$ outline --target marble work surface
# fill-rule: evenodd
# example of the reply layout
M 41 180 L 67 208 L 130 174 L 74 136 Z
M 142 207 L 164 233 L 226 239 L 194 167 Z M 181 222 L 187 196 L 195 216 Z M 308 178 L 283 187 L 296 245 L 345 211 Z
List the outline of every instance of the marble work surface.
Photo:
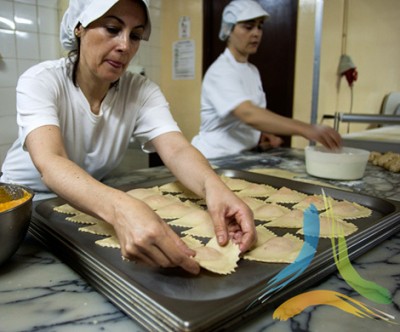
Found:
M 35 331 L 122 331 L 146 331 L 143 327 L 127 316 L 94 289 L 68 266 L 39 244 L 29 233 L 22 246 L 7 264 L 0 267 L 0 332 Z M 349 296 L 395 317 L 396 322 L 400 324 L 400 234 L 398 233 L 358 258 L 354 262 L 355 269 L 366 279 L 383 286 L 391 292 L 393 303 L 385 305 L 372 303 L 356 293 L 351 287 L 347 285 L 337 272 L 315 285 L 310 289 L 333 290 Z M 335 332 L 339 329 L 343 331 L 399 331 L 399 327 L 382 321 L 356 317 L 329 306 L 316 306 L 307 309 L 299 315 L 287 321 L 279 321 L 272 318 L 272 310 L 265 309 L 250 320 L 228 331 L 258 331 L 287 332 L 314 331 Z M 212 160 L 213 165 L 225 168 L 243 169 L 258 168 L 279 168 L 298 173 L 300 178 L 319 180 L 306 175 L 302 150 L 278 149 L 268 153 L 243 155 L 230 158 Z M 330 184 L 364 194 L 400 201 L 400 174 L 390 173 L 378 167 L 368 165 L 364 179 L 357 181 L 326 181 Z M 119 175 L 105 181 L 116 186 L 134 182 L 139 183 L 152 178 L 163 177 L 169 172 L 163 167 L 156 167 Z

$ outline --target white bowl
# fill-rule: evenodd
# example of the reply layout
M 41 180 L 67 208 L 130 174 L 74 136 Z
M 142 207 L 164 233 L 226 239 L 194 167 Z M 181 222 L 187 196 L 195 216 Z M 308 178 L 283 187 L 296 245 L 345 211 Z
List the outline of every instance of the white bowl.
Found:
M 355 148 L 344 147 L 338 151 L 332 151 L 320 146 L 309 146 L 305 148 L 306 170 L 308 174 L 322 178 L 338 180 L 355 180 L 363 177 L 370 153 L 369 151 Z

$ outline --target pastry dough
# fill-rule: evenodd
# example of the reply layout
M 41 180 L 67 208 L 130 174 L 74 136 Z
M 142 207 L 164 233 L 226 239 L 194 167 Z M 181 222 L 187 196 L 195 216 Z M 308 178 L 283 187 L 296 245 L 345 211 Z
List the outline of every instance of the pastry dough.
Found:
M 66 220 L 76 223 L 81 224 L 95 224 L 102 220 L 100 220 L 87 214 L 80 212 L 79 211 L 77 215 L 67 217 Z
M 120 245 L 117 237 L 116 236 L 112 236 L 110 237 L 106 237 L 106 238 L 95 241 L 96 244 L 102 247 L 106 247 L 111 248 L 120 249 Z
M 186 245 L 191 249 L 194 250 L 197 248 L 204 246 L 204 244 L 199 240 L 189 235 L 187 235 L 181 238 Z
M 200 225 L 209 223 L 213 224 L 212 218 L 208 212 L 204 210 L 196 210 L 194 211 L 189 213 L 182 217 L 168 222 L 168 224 L 174 226 L 192 228 Z
M 257 241 L 255 245 L 252 249 L 254 249 L 259 246 L 261 245 L 271 238 L 277 235 L 262 225 L 257 225 L 259 226 L 256 226 L 257 237 Z
M 332 219 L 325 216 L 320 216 L 320 232 L 319 237 L 322 238 L 331 238 L 333 233 L 332 226 Z M 343 231 L 343 235 L 346 237 L 352 234 L 358 230 L 357 226 L 351 223 L 344 221 L 340 219 L 336 219 L 336 221 L 338 225 L 337 227 L 341 227 Z M 302 228 L 296 232 L 298 233 L 296 234 L 300 234 L 304 235 L 304 229 Z M 338 237 L 340 234 L 336 233 L 335 232 L 334 237 Z M 317 234 L 309 234 L 312 236 L 317 236 Z
M 237 262 L 239 261 L 240 257 L 240 251 L 239 246 L 231 241 L 230 240 L 226 246 L 220 246 L 217 242 L 216 237 L 213 237 L 205 246 L 198 247 L 196 248 L 191 248 L 196 251 L 196 255 L 194 258 L 199 264 L 202 267 L 212 272 L 225 275 L 234 272 L 237 266 Z
M 143 199 L 146 197 L 156 194 L 160 194 L 160 192 L 158 188 L 156 187 L 152 187 L 150 188 L 138 188 L 127 191 L 126 193 L 131 196 L 138 199 Z
M 100 220 L 97 220 L 99 221 L 95 224 L 79 228 L 79 231 L 86 232 L 97 235 L 108 236 L 116 236 L 115 230 L 114 229 L 112 225 L 104 221 Z
M 164 195 L 160 194 L 155 194 L 142 198 L 142 200 L 154 210 L 158 210 L 159 209 L 178 202 L 180 203 L 179 199 L 172 195 Z
M 197 236 L 195 237 L 211 238 L 215 236 L 214 224 L 211 220 L 210 222 L 206 222 L 198 225 L 192 228 L 182 231 L 182 234 L 186 235 Z
M 62 205 L 54 207 L 54 209 L 53 210 L 60 213 L 72 215 L 75 215 L 82 212 L 74 208 L 68 204 L 67 203 Z
M 372 210 L 366 207 L 353 202 L 345 201 L 336 202 L 338 201 L 332 203 L 332 208 L 327 210 L 320 215 L 323 216 L 328 216 L 332 213 L 335 218 L 346 219 L 354 219 L 368 217 L 372 214 Z
M 295 209 L 299 209 L 303 210 L 307 209 L 310 205 L 310 204 L 314 204 L 315 208 L 319 211 L 325 210 L 325 203 L 322 195 L 311 195 L 304 198 L 304 199 L 297 203 L 291 208 Z M 337 202 L 331 199 L 331 203 L 335 202 Z
M 182 192 L 177 194 L 177 197 L 184 199 L 190 199 L 199 200 L 202 198 L 193 192 L 185 188 Z
M 391 152 L 382 153 L 376 152 L 371 152 L 369 157 L 369 161 L 373 163 L 375 165 L 377 165 L 386 169 L 392 172 L 400 172 L 400 155 L 399 153 Z
M 270 221 L 279 217 L 289 212 L 291 210 L 281 205 L 271 203 L 267 203 L 262 206 L 258 208 L 257 208 L 253 211 L 254 217 L 254 219 L 264 221 Z
M 222 180 L 252 209 L 255 219 L 265 223 L 256 227 L 258 240 L 254 248 L 244 255 L 244 259 L 262 262 L 277 263 L 291 263 L 298 255 L 305 242 L 299 236 L 304 235 L 303 226 L 303 212 L 312 202 L 320 212 L 326 209 L 322 195 L 309 195 L 284 187 L 278 189 L 264 184 L 259 184 L 240 179 L 221 176 Z M 218 274 L 228 274 L 234 272 L 240 257 L 239 246 L 231 242 L 222 248 L 216 241 L 214 225 L 210 214 L 198 204 L 204 204 L 204 199 L 194 203 L 188 200 L 182 203 L 184 198 L 199 199 L 196 195 L 189 191 L 179 182 L 175 181 L 158 187 L 132 189 L 126 193 L 145 202 L 163 219 L 169 219 L 168 224 L 174 227 L 184 227 L 183 231 L 177 231 L 181 236 L 182 240 L 192 249 L 196 251 L 195 259 L 203 268 Z M 86 225 L 78 229 L 82 231 L 106 237 L 95 242 L 98 246 L 111 248 L 120 248 L 119 242 L 114 229 L 109 223 L 83 213 L 66 204 L 54 208 L 54 211 L 67 214 L 66 220 Z M 332 201 L 333 214 L 346 237 L 357 231 L 357 226 L 343 220 L 367 217 L 373 212 L 366 207 L 346 201 Z M 328 238 L 332 236 L 332 221 L 329 217 L 332 213 L 331 209 L 320 214 L 320 238 Z M 281 228 L 295 228 L 299 237 L 289 233 L 279 237 L 268 228 Z M 197 238 L 212 239 L 205 245 Z M 277 203 L 284 203 L 291 204 L 292 209 Z M 267 198 L 265 201 L 255 197 Z M 164 193 L 174 193 L 174 195 Z
M 173 182 L 167 183 L 158 187 L 160 191 L 164 192 L 173 193 L 181 193 L 188 189 L 184 186 L 179 181 L 175 181 Z
M 304 241 L 291 234 L 288 233 L 281 237 L 273 235 L 263 243 L 255 248 L 244 255 L 244 259 L 254 261 L 266 262 L 271 263 L 292 263 L 296 258 L 299 254 L 303 245 Z
M 166 219 L 174 219 L 182 217 L 187 214 L 194 211 L 203 209 L 201 207 L 189 201 L 185 201 L 187 202 L 177 202 L 156 210 L 156 212 L 161 218 Z
M 240 196 L 259 197 L 268 197 L 272 194 L 277 191 L 276 189 L 271 186 L 263 184 L 251 183 L 244 189 L 239 191 Z
M 302 228 L 303 226 L 304 213 L 302 210 L 296 209 L 297 210 L 292 210 L 277 218 L 273 220 L 266 223 L 265 226 L 266 227 L 289 228 Z
M 250 209 L 254 211 L 256 209 L 265 205 L 265 202 L 262 200 L 252 197 L 251 197 L 238 193 L 238 197 L 246 203 L 250 208 Z
M 239 191 L 244 189 L 254 183 L 252 183 L 246 180 L 228 177 L 223 175 L 220 176 L 220 177 L 223 182 L 233 191 Z
M 286 187 L 281 187 L 281 188 L 267 198 L 266 202 L 285 203 L 297 203 L 307 197 L 307 195 L 291 189 Z

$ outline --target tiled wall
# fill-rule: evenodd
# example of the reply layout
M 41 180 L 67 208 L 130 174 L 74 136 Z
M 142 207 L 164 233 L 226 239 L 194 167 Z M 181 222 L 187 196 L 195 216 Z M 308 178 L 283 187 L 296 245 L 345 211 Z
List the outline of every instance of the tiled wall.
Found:
M 18 78 L 26 69 L 35 64 L 44 60 L 60 58 L 61 52 L 59 38 L 59 9 L 58 4 L 66 2 L 54 0 L 0 0 L 0 165 L 1 165 L 8 149 L 17 136 L 15 90 Z M 161 4 L 162 0 L 151 0 L 152 35 L 149 42 L 143 42 L 140 50 L 130 69 L 135 70 L 143 67 L 146 75 L 159 84 L 161 56 L 160 47 Z
M 58 22 L 57 1 L 51 0 L 0 0 L 0 163 L 2 162 L 9 147 L 17 136 L 15 91 L 16 85 L 19 75 L 31 66 L 41 61 L 59 57 L 60 52 L 58 38 Z
M 158 84 L 160 84 L 161 62 L 161 29 L 162 7 L 162 0 L 150 0 L 150 13 L 152 26 L 152 30 L 150 40 L 142 42 L 138 53 L 132 62 L 132 67 L 137 66 L 143 67 L 146 75 L 152 80 Z

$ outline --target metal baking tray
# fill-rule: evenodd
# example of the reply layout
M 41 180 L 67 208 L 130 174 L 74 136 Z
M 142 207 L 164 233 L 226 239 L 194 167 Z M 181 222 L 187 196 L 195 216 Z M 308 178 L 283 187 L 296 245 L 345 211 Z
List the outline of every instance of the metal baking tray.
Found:
M 119 250 L 100 247 L 93 242 L 103 237 L 78 231 L 81 226 L 65 220 L 66 215 L 55 212 L 52 208 L 66 202 L 59 198 L 52 198 L 35 203 L 30 231 L 36 238 L 80 274 L 97 290 L 128 315 L 149 330 L 168 331 L 205 331 L 222 330 L 238 324 L 251 317 L 267 306 L 272 308 L 336 271 L 332 255 L 331 243 L 329 239 L 320 239 L 316 256 L 308 268 L 299 278 L 276 293 L 264 303 L 256 300 L 270 279 L 288 265 L 261 263 L 241 260 L 235 272 L 226 276 L 220 276 L 204 270 L 197 276 L 193 276 L 180 269 L 159 269 L 123 261 Z M 357 257 L 400 230 L 400 204 L 397 202 L 336 189 L 238 170 L 221 169 L 216 171 L 222 175 L 270 185 L 279 188 L 283 186 L 308 194 L 321 194 L 321 187 L 331 198 L 352 201 L 370 208 L 373 212 L 370 217 L 352 220 L 358 227 L 358 231 L 347 238 L 348 252 L 351 260 Z M 165 178 L 119 187 L 123 190 L 142 187 L 142 188 L 165 184 L 177 180 L 167 174 Z M 295 231 L 287 229 L 271 229 L 277 234 Z

